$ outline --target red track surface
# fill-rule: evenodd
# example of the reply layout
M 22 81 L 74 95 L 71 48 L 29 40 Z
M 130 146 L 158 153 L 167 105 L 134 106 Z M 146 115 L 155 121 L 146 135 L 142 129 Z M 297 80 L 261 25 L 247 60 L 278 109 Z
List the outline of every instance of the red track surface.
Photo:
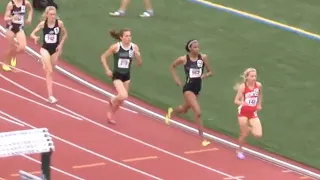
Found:
M 116 126 L 106 124 L 106 103 L 100 100 L 108 101 L 105 97 L 56 73 L 54 77 L 55 81 L 74 89 L 72 90 L 56 85 L 54 87 L 54 92 L 59 101 L 57 105 L 50 105 L 42 98 L 47 98 L 45 81 L 24 72 L 14 73 L 2 73 L 0 79 L 0 95 L 2 102 L 0 106 L 0 132 L 37 127 L 47 127 L 50 133 L 58 137 L 54 139 L 56 150 L 53 155 L 53 166 L 61 171 L 52 170 L 53 180 L 65 180 L 78 179 L 70 175 L 87 180 L 108 179 L 129 179 L 133 180 L 154 179 L 170 179 L 174 180 L 181 179 L 189 180 L 198 179 L 204 180 L 209 179 L 222 180 L 229 177 L 244 176 L 246 180 L 268 180 L 273 179 L 290 180 L 301 179 L 300 175 L 293 173 L 283 173 L 283 169 L 251 157 L 243 161 L 237 160 L 233 150 L 219 144 L 212 143 L 208 148 L 201 147 L 198 137 L 165 125 L 141 114 L 126 110 L 121 108 L 115 117 L 118 122 Z M 11 157 L 0 159 L 0 180 L 18 179 L 15 175 L 20 169 L 30 172 L 39 171 L 40 165 L 24 157 Z M 20 54 L 18 58 L 17 67 L 34 74 L 43 77 L 43 71 L 40 64 L 26 54 Z M 4 113 L 13 117 L 28 124 L 23 127 L 8 122 L 3 119 Z M 4 49 L 6 45 L 4 39 L 0 37 L 0 48 Z M 87 94 L 83 95 L 75 91 L 75 89 Z M 86 95 L 93 96 L 101 100 L 94 99 Z M 131 160 L 139 157 L 140 160 Z M 36 155 L 31 157 L 39 159 Z M 207 149 L 211 150 L 199 152 Z M 189 151 L 198 151 L 193 153 Z

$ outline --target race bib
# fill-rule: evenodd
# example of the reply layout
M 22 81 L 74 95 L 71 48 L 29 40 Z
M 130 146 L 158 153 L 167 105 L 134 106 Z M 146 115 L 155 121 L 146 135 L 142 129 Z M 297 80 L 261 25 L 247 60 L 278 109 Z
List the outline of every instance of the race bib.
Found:
M 201 77 L 202 73 L 202 69 L 198 69 L 190 68 L 189 73 L 189 77 L 192 78 L 197 78 Z
M 26 12 L 26 6 L 22 5 L 21 8 L 21 12 L 24 13 Z
M 57 35 L 51 34 L 46 34 L 44 38 L 46 43 L 51 44 L 52 43 L 56 43 L 57 41 Z
M 245 101 L 249 106 L 256 106 L 257 104 L 258 98 L 256 97 L 252 97 L 250 98 L 246 98 Z
M 12 20 L 13 23 L 18 24 L 22 24 L 20 25 L 24 24 L 24 17 L 25 16 L 21 15 L 16 14 L 16 16 L 15 14 Z
M 119 59 L 118 62 L 118 67 L 121 68 L 129 68 L 130 60 L 131 59 Z

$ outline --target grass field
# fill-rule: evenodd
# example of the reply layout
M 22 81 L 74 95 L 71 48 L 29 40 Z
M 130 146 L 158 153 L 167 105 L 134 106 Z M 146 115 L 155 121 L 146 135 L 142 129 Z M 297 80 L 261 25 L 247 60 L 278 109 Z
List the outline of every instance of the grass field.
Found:
M 207 127 L 233 137 L 237 137 L 238 129 L 236 122 L 236 108 L 233 104 L 234 93 L 232 86 L 239 78 L 240 73 L 247 67 L 256 67 L 259 73 L 258 77 L 264 87 L 264 97 L 263 110 L 260 114 L 264 129 L 264 137 L 259 141 L 250 139 L 249 143 L 320 169 L 320 161 L 317 157 L 320 152 L 320 142 L 319 123 L 317 119 L 320 115 L 317 105 L 319 101 L 317 94 L 320 84 L 317 79 L 320 63 L 316 58 L 320 51 L 320 44 L 316 41 L 304 38 L 291 33 L 233 15 L 191 3 L 185 0 L 168 1 L 170 0 L 153 1 L 156 17 L 149 19 L 142 19 L 137 16 L 143 11 L 140 1 L 133 1 L 128 11 L 127 17 L 121 18 L 110 18 L 107 13 L 117 9 L 119 5 L 118 1 L 95 0 L 95 3 L 83 0 L 55 0 L 60 6 L 59 15 L 65 23 L 69 32 L 69 38 L 66 43 L 63 56 L 65 60 L 106 83 L 111 83 L 105 76 L 99 58 L 101 54 L 113 41 L 108 35 L 108 29 L 128 27 L 132 30 L 134 43 L 139 44 L 143 58 L 143 66 L 139 68 L 133 67 L 131 94 L 132 95 L 156 106 L 165 109 L 169 106 L 177 106 L 182 100 L 181 89 L 176 87 L 168 71 L 170 63 L 177 57 L 185 53 L 183 48 L 188 39 L 196 38 L 200 41 L 201 51 L 207 54 L 215 73 L 212 78 L 205 80 L 200 98 L 204 122 Z M 249 1 L 218 0 L 214 2 L 252 13 L 314 32 L 319 32 L 319 27 L 316 15 L 320 2 L 313 0 L 306 2 L 294 0 L 261 1 L 263 0 Z M 190 121 L 192 113 L 185 116 Z M 5 2 L 1 1 L 0 6 L 4 8 Z M 180 67 L 181 80 L 183 80 L 183 73 Z M 30 34 L 30 27 L 26 30 Z

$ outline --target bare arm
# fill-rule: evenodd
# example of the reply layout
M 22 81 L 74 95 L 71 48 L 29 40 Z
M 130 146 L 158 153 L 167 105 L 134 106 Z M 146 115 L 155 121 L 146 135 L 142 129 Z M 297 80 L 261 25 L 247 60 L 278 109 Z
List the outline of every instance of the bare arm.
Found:
M 68 34 L 67 35 L 67 31 L 65 27 L 63 22 L 60 20 L 58 22 L 60 30 L 61 30 L 62 36 L 60 44 L 61 48 L 64 44 L 66 39 Z
M 202 78 L 206 78 L 212 76 L 212 73 L 211 68 L 209 64 L 207 59 L 207 55 L 205 54 L 203 54 L 202 57 L 202 59 L 204 62 L 205 67 L 207 72 L 204 74 L 203 74 Z
M 33 8 L 31 4 L 28 0 L 26 0 L 25 4 L 26 2 L 26 6 L 28 9 L 28 14 L 27 21 L 31 22 L 32 21 L 33 13 Z
M 110 69 L 107 63 L 107 61 L 108 57 L 114 53 L 117 49 L 117 47 L 118 49 L 117 44 L 114 44 L 110 46 L 101 56 L 101 61 L 104 67 L 106 72 L 109 71 L 110 71 Z
M 176 73 L 175 70 L 175 66 L 176 68 L 179 64 L 180 65 L 184 64 L 186 60 L 185 56 L 181 56 L 179 57 L 171 64 L 170 69 L 171 74 L 175 82 L 180 86 L 181 84 L 179 78 Z
M 44 21 L 41 21 L 32 32 L 30 35 L 31 38 L 36 39 L 39 37 L 36 35 L 37 32 L 44 28 Z
M 6 8 L 5 12 L 4 19 L 6 22 L 10 22 L 12 20 L 11 11 L 13 7 L 12 3 L 10 2 L 9 2 Z
M 142 64 L 142 60 L 138 45 L 135 45 L 133 46 L 134 50 L 134 54 L 136 61 L 137 66 L 140 66 Z
M 242 97 L 243 99 L 243 94 L 245 87 L 246 86 L 242 83 L 243 84 L 240 84 L 238 89 L 237 92 L 236 97 L 235 95 L 234 102 L 235 104 L 240 106 L 241 105 L 243 104 L 243 100 Z
M 259 90 L 258 102 L 258 106 L 261 106 L 262 104 L 262 84 L 259 82 L 257 82 L 257 83 L 259 87 L 260 92 Z

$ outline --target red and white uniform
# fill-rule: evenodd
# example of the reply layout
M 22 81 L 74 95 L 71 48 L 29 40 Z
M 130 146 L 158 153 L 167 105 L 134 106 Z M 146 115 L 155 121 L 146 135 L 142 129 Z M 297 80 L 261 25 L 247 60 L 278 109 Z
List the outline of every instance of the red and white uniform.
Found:
M 238 117 L 246 117 L 249 119 L 255 118 L 258 117 L 257 112 L 258 99 L 260 91 L 260 88 L 258 84 L 256 82 L 253 89 L 250 89 L 245 83 L 245 88 L 243 93 L 244 103 L 245 101 L 247 105 L 246 106 L 240 105 L 238 108 Z

